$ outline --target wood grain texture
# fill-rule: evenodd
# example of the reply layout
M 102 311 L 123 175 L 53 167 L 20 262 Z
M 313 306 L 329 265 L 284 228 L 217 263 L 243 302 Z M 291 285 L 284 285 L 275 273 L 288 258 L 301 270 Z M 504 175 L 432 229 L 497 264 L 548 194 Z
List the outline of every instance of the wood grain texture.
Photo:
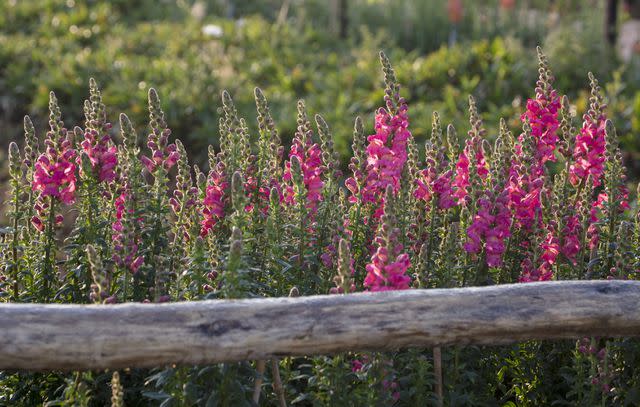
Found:
M 456 344 L 501 344 L 532 339 L 578 338 L 584 336 L 640 336 L 640 281 L 569 281 L 495 286 L 478 288 L 417 290 L 290 298 L 209 301 L 160 304 L 80 305 L 0 304 L 0 370 L 75 370 L 158 366 L 170 364 L 206 364 L 229 361 L 270 359 L 293 355 L 329 354 L 343 351 L 383 350 L 414 346 L 429 347 Z

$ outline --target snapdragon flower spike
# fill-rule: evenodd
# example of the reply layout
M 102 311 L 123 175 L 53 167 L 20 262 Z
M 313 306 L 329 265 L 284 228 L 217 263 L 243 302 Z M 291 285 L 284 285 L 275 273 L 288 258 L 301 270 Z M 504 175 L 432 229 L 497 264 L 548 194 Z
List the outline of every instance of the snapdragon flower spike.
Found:
M 465 146 L 458 158 L 456 165 L 456 174 L 453 183 L 454 190 L 454 195 L 459 205 L 465 205 L 472 199 L 469 196 L 470 188 L 478 194 L 483 188 L 489 173 L 489 167 L 486 159 L 485 142 L 484 138 L 486 131 L 477 110 L 475 100 L 472 96 L 469 96 L 470 129 L 468 133 L 468 137 L 465 142 Z
M 442 147 L 442 131 L 440 127 L 439 115 L 435 112 L 433 113 L 432 139 L 426 145 L 426 168 L 417 172 L 415 181 L 416 186 L 413 194 L 415 198 L 423 201 L 427 203 L 433 198 L 438 209 L 445 210 L 457 205 L 457 201 L 454 197 L 453 184 L 453 171 L 449 167 L 446 156 Z M 454 131 L 452 126 L 448 126 L 447 132 Z
M 629 203 L 629 191 L 626 185 L 626 170 L 623 164 L 622 155 L 618 143 L 617 133 L 612 121 L 606 119 L 605 126 L 607 156 L 607 170 L 605 176 L 606 181 L 605 186 L 605 193 L 607 197 L 612 197 L 611 203 L 607 209 L 613 212 L 608 215 L 617 216 L 630 208 Z
M 271 114 L 266 98 L 263 93 L 259 88 L 255 88 L 254 93 L 258 115 L 257 114 L 258 125 L 260 136 L 258 142 L 258 169 L 261 180 L 259 187 L 259 195 L 261 199 L 261 210 L 264 216 L 268 213 L 271 190 L 276 187 L 281 203 L 284 197 L 280 180 L 282 176 L 282 162 L 284 149 L 281 145 L 281 141 L 274 121 Z
M 505 240 L 511 236 L 511 229 L 512 215 L 509 206 L 509 192 L 504 188 L 507 178 L 506 174 L 511 164 L 513 142 L 511 134 L 502 119 L 501 123 L 500 134 L 496 141 L 493 156 L 492 167 L 494 171 L 489 187 L 477 201 L 477 210 L 467 231 L 467 241 L 463 246 L 467 253 L 478 254 L 484 249 L 486 264 L 490 267 L 500 267 L 503 263 L 502 257 L 506 249 Z
M 179 158 L 179 154 L 174 143 L 169 143 L 168 139 L 171 134 L 171 130 L 167 126 L 162 109 L 161 109 L 159 97 L 155 89 L 151 88 L 148 95 L 150 118 L 150 124 L 152 131 L 148 136 L 147 146 L 151 151 L 151 157 L 143 156 L 141 158 L 142 162 L 151 175 L 160 167 L 167 171 L 174 166 Z
M 375 209 L 373 216 L 375 220 L 379 219 L 384 211 L 384 194 L 387 186 L 391 186 L 395 197 L 400 189 L 403 171 L 408 158 L 408 148 L 409 140 L 412 136 L 409 130 L 408 109 L 406 102 L 399 94 L 399 86 L 393 69 L 386 55 L 381 51 L 380 57 L 383 68 L 385 84 L 385 108 L 378 109 L 375 116 L 375 134 L 368 136 L 366 173 L 363 187 L 361 189 L 361 197 L 363 204 L 371 203 Z
M 116 210 L 115 215 L 116 219 L 112 225 L 113 237 L 112 236 L 114 250 L 113 261 L 120 267 L 125 267 L 135 274 L 144 261 L 144 256 L 138 255 L 139 243 L 139 239 L 135 234 L 132 222 L 140 222 L 134 218 L 134 214 L 130 202 L 132 198 L 128 189 L 125 189 L 116 199 L 114 203 Z
M 216 161 L 213 161 L 214 165 L 209 174 L 201 211 L 203 219 L 201 225 L 201 236 L 204 237 L 208 235 L 213 228 L 225 215 L 225 209 L 227 197 L 227 192 L 229 185 L 226 174 L 224 164 L 218 155 Z
M 408 289 L 410 285 L 411 279 L 406 273 L 411 264 L 407 253 L 403 253 L 403 246 L 398 242 L 398 238 L 400 231 L 396 226 L 396 220 L 393 210 L 392 199 L 394 195 L 393 186 L 389 184 L 386 189 L 385 197 L 387 204 L 384 212 L 381 218 L 381 223 L 376 236 L 374 242 L 377 247 L 369 262 L 366 266 L 367 273 L 364 282 L 364 286 L 370 291 L 383 291 L 403 289 Z
M 409 125 L 406 102 L 401 97 L 397 113 L 392 115 L 387 109 L 380 108 L 375 117 L 375 134 L 368 136 L 366 177 L 364 186 L 362 190 L 362 199 L 364 203 L 372 203 L 376 208 L 373 217 L 378 220 L 384 212 L 384 192 L 389 185 L 392 189 L 394 197 L 400 189 L 402 174 L 407 158 L 407 142 L 412 136 L 408 129 Z
M 586 181 L 587 176 L 595 188 L 602 183 L 602 179 L 604 172 L 604 165 L 606 158 L 606 141 L 605 130 L 606 116 L 604 112 L 606 106 L 603 102 L 603 98 L 601 94 L 599 85 L 593 74 L 589 73 L 589 77 L 591 85 L 591 91 L 590 106 L 588 111 L 583 117 L 583 124 L 579 134 L 576 137 L 573 153 L 574 162 L 569 169 L 570 181 L 574 186 Z
M 446 210 L 457 205 L 454 195 L 453 181 L 454 173 L 453 161 L 447 159 L 444 154 L 438 158 L 441 160 L 443 168 L 442 170 L 432 184 L 433 192 L 438 196 L 438 208 L 442 210 Z M 457 136 L 454 128 L 450 123 L 447 127 L 447 149 L 454 150 L 454 143 L 457 143 Z M 452 156 L 453 152 L 449 153 L 448 157 Z
M 39 193 L 34 207 L 39 214 L 31 219 L 33 224 L 39 231 L 44 231 L 44 223 L 41 218 L 48 206 L 47 198 L 66 204 L 71 204 L 75 201 L 76 183 L 76 151 L 71 148 L 71 143 L 61 120 L 61 115 L 55 95 L 51 91 L 49 104 L 50 110 L 50 119 L 49 123 L 51 130 L 47 133 L 45 141 L 45 152 L 40 155 L 35 164 L 32 185 L 32 189 Z M 57 216 L 58 223 L 62 221 L 61 216 Z
M 521 115 L 521 123 L 527 121 L 531 127 L 531 135 L 534 139 L 535 143 L 536 174 L 533 175 L 539 176 L 544 170 L 544 165 L 547 161 L 556 162 L 555 152 L 559 138 L 558 132 L 560 125 L 558 116 L 561 107 L 560 98 L 557 92 L 552 86 L 553 82 L 553 78 L 549 69 L 546 57 L 538 46 L 537 50 L 539 61 L 539 78 L 536 84 L 535 94 L 535 98 L 528 99 L 525 112 Z M 519 140 L 521 144 L 523 140 Z
M 317 127 L 320 140 L 321 141 L 320 146 L 322 154 L 322 159 L 325 170 L 325 176 L 327 183 L 331 182 L 342 177 L 342 172 L 340 169 L 340 158 L 338 152 L 335 150 L 334 145 L 333 137 L 328 125 L 322 116 L 318 114 L 315 115 L 315 120 Z
M 24 116 L 24 126 L 25 144 L 23 150 L 24 155 L 23 164 L 26 168 L 26 177 L 28 182 L 31 182 L 33 177 L 33 168 L 39 154 L 38 138 L 36 136 L 34 126 L 29 116 Z
M 471 127 L 469 133 L 469 137 L 472 142 L 474 150 L 474 154 L 475 174 L 481 181 L 485 181 L 489 172 L 488 162 L 486 160 L 485 141 L 486 131 L 483 126 L 483 123 L 478 111 L 475 100 L 473 96 L 469 96 L 469 109 L 470 119 L 469 119 Z
M 115 170 L 117 163 L 117 149 L 114 145 L 110 143 L 111 140 L 108 134 L 100 136 L 95 129 L 87 129 L 84 134 L 84 139 L 81 143 L 81 148 L 90 160 L 93 171 L 98 181 L 108 183 L 113 181 L 116 175 Z
M 571 264 L 576 265 L 577 261 L 576 257 L 580 250 L 581 246 L 580 239 L 582 228 L 580 218 L 577 214 L 566 215 L 563 221 L 562 238 L 562 243 L 560 250 L 563 255 Z
M 340 239 L 338 245 L 338 273 L 334 278 L 334 282 L 336 286 L 330 289 L 330 294 L 346 293 L 355 291 L 355 285 L 353 281 L 353 276 L 355 272 L 354 267 L 354 261 L 351 255 L 349 243 L 344 239 Z
M 455 168 L 456 169 L 453 183 L 454 189 L 454 193 L 453 195 L 459 205 L 465 205 L 468 193 L 467 189 L 470 185 L 470 172 L 469 174 L 470 162 L 469 157 L 472 149 L 470 140 L 466 139 L 465 146 L 458 158 Z
M 111 226 L 113 232 L 112 239 L 114 251 L 112 259 L 117 266 L 124 268 L 135 274 L 144 262 L 144 258 L 139 252 L 139 247 L 141 240 L 141 231 L 144 221 L 136 211 L 140 206 L 138 191 L 142 182 L 140 165 L 138 158 L 137 135 L 133 125 L 125 114 L 120 114 L 120 121 L 121 134 L 124 142 L 121 148 L 121 153 L 119 162 L 121 187 L 118 195 L 114 202 L 115 208 L 115 220 Z
M 348 166 L 353 175 L 345 180 L 345 187 L 349 190 L 350 194 L 348 202 L 354 204 L 362 201 L 362 189 L 365 184 L 365 177 L 367 165 L 366 140 L 363 123 L 361 117 L 356 117 L 354 127 L 352 147 L 353 155 Z
M 502 256 L 505 250 L 505 240 L 510 236 L 511 216 L 511 212 L 508 207 L 508 194 L 503 190 L 494 201 L 490 198 L 493 194 L 487 193 L 477 201 L 477 212 L 473 217 L 471 225 L 467 229 L 467 240 L 463 246 L 467 253 L 478 254 L 485 250 L 486 262 L 489 267 L 498 267 L 502 266 Z
M 232 99 L 230 94 L 225 89 L 222 93 L 223 113 L 225 114 L 220 118 L 219 123 L 220 140 L 221 158 L 229 174 L 239 171 L 246 175 L 247 171 L 247 167 L 251 162 L 250 156 L 251 150 L 247 124 L 245 120 L 240 117 Z
M 115 169 L 117 165 L 117 149 L 108 133 L 111 128 L 111 124 L 106 121 L 106 110 L 102 100 L 101 94 L 94 79 L 90 77 L 90 101 L 85 101 L 85 109 L 86 127 L 84 131 L 84 140 L 79 144 L 83 152 L 87 155 L 90 160 L 93 174 L 99 182 L 112 182 L 116 177 Z
M 536 142 L 532 135 L 530 125 L 526 117 L 523 127 L 523 132 L 519 137 L 515 147 L 515 156 L 511 167 L 509 170 L 509 178 L 506 187 L 509 198 L 509 207 L 513 213 L 518 227 L 524 230 L 529 230 L 534 224 L 536 220 L 541 221 L 541 192 L 544 184 L 543 171 L 539 169 L 539 163 L 535 157 Z
M 176 139 L 175 143 L 180 157 L 177 163 L 178 171 L 176 177 L 176 186 L 173 192 L 173 196 L 169 199 L 169 203 L 173 211 L 177 218 L 175 226 L 176 230 L 176 239 L 186 239 L 188 242 L 191 238 L 189 232 L 189 224 L 192 210 L 196 207 L 198 195 L 197 187 L 193 184 L 193 179 L 191 175 L 191 167 L 188 162 L 185 148 L 180 140 Z
M 284 198 L 284 202 L 289 205 L 293 205 L 296 201 L 295 197 L 296 195 L 293 184 L 291 164 L 293 156 L 299 160 L 301 168 L 303 181 L 306 191 L 306 207 L 313 216 L 317 210 L 318 205 L 322 198 L 322 191 L 324 184 L 322 177 L 325 170 L 322 160 L 322 152 L 319 145 L 312 142 L 312 133 L 310 123 L 307 118 L 305 109 L 304 102 L 298 101 L 298 127 L 289 152 L 289 159 L 285 164 L 283 179 L 286 183 Z
M 551 225 L 542 231 L 546 232 L 544 239 L 540 244 L 540 248 L 542 251 L 540 258 L 540 264 L 536 269 L 530 258 L 526 258 L 521 265 L 522 271 L 520 278 L 520 282 L 548 281 L 553 279 L 553 266 L 556 262 L 560 251 L 559 239 L 555 236 L 552 225 Z

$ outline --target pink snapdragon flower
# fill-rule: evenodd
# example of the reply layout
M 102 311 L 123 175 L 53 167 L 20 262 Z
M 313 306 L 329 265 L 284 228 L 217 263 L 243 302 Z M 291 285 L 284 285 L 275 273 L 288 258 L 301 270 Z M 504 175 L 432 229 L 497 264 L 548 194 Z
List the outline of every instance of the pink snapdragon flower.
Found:
M 159 137 L 153 132 L 149 134 L 147 145 L 151 152 L 151 158 L 142 155 L 141 160 L 143 164 L 150 173 L 154 173 L 157 167 L 160 166 L 167 170 L 171 169 L 177 162 L 181 155 L 176 150 L 176 144 L 167 142 L 172 130 L 168 129 L 168 128 L 163 130 Z
M 378 247 L 371 259 L 370 263 L 366 265 L 367 276 L 365 277 L 364 284 L 370 291 L 382 291 L 408 289 L 411 278 L 405 274 L 410 266 L 409 256 L 405 253 L 394 256 L 394 253 L 390 253 L 386 247 Z
M 218 160 L 216 166 L 210 171 L 204 199 L 203 199 L 201 212 L 203 217 L 201 225 L 201 236 L 205 238 L 211 230 L 224 216 L 226 197 L 227 191 L 229 184 L 226 177 L 224 165 L 222 161 Z
M 140 240 L 140 236 L 135 236 L 134 232 L 131 228 L 130 222 L 136 222 L 141 223 L 142 219 L 133 219 L 134 215 L 133 211 L 131 207 L 127 208 L 132 198 L 125 184 L 124 191 L 115 199 L 116 219 L 112 225 L 113 235 L 112 237 L 114 250 L 113 259 L 116 265 L 128 268 L 134 275 L 138 270 L 144 261 L 144 257 L 138 254 Z
M 36 229 L 43 232 L 45 225 L 42 219 L 48 215 L 44 212 L 50 205 L 46 198 L 49 197 L 53 200 L 67 205 L 75 202 L 76 182 L 76 167 L 74 163 L 76 158 L 76 151 L 71 147 L 71 143 L 67 136 L 67 130 L 63 128 L 60 132 L 59 140 L 53 140 L 54 135 L 52 131 L 48 132 L 45 142 L 46 150 L 38 158 L 35 164 L 31 188 L 39 194 L 34 205 L 37 215 L 32 217 L 31 222 Z M 55 220 L 56 224 L 60 224 L 63 220 L 62 215 L 56 215 Z
M 539 165 L 535 168 L 539 171 L 543 169 L 543 166 L 547 161 L 556 162 L 555 152 L 557 143 L 559 139 L 557 132 L 559 128 L 558 112 L 561 106 L 559 97 L 556 91 L 551 89 L 545 94 L 540 86 L 536 90 L 536 97 L 527 101 L 526 109 L 521 118 L 522 124 L 528 120 L 531 130 L 531 135 L 535 141 L 535 160 Z M 543 174 L 534 174 L 538 176 Z
M 500 267 L 502 264 L 502 256 L 505 250 L 505 246 L 504 242 L 510 235 L 511 213 L 507 205 L 508 201 L 508 195 L 503 191 L 493 204 L 487 197 L 483 197 L 478 200 L 478 210 L 473 219 L 472 223 L 467 230 L 467 240 L 463 247 L 468 253 L 477 254 L 481 252 L 483 247 L 485 251 L 487 265 L 490 267 Z
M 438 196 L 438 208 L 444 210 L 448 209 L 456 205 L 457 203 L 454 196 L 454 192 L 452 186 L 452 171 L 450 170 L 440 175 L 432 182 L 433 192 Z
M 411 279 L 406 273 L 410 266 L 410 262 L 408 254 L 402 252 L 404 247 L 398 241 L 399 230 L 395 225 L 395 218 L 390 214 L 384 212 L 382 218 L 382 222 L 374 242 L 377 247 L 366 267 L 367 274 L 364 280 L 364 286 L 371 291 L 383 291 L 403 289 L 408 289 Z M 386 192 L 387 198 L 392 195 L 392 186 L 388 184 Z
M 580 236 L 582 228 L 578 215 L 568 215 L 564 221 L 564 226 L 562 232 L 562 239 L 563 237 L 562 245 L 560 249 L 562 254 L 566 257 L 571 264 L 577 265 L 576 256 L 579 252 L 581 247 L 580 240 Z
M 470 186 L 470 178 L 469 167 L 470 169 L 469 153 L 471 148 L 469 143 L 467 143 L 464 149 L 460 154 L 456 166 L 456 172 L 453 184 L 455 190 L 453 195 L 459 205 L 464 205 L 468 194 L 467 188 Z
M 72 149 L 70 140 L 66 137 L 67 133 L 66 129 L 62 129 L 60 139 L 56 142 L 52 139 L 54 136 L 52 132 L 49 132 L 45 141 L 46 147 L 45 152 L 40 155 L 35 163 L 34 176 L 32 187 L 34 191 L 40 192 L 40 198 L 50 196 L 66 204 L 70 204 L 75 201 L 76 179 L 75 174 L 76 166 L 73 161 L 76 157 L 76 151 Z
M 351 158 L 348 168 L 352 171 L 352 176 L 347 178 L 345 181 L 345 186 L 350 193 L 350 195 L 348 199 L 349 203 L 353 204 L 357 203 L 361 194 L 361 186 L 363 186 L 365 182 L 366 174 L 365 176 L 366 166 L 366 162 L 361 162 L 360 160 L 364 161 L 363 159 L 359 159 L 355 156 Z
M 527 101 L 525 112 L 521 115 L 520 120 L 523 124 L 529 124 L 530 134 L 524 132 L 520 134 L 515 146 L 515 156 L 509 171 L 509 177 L 506 188 L 509 195 L 508 206 L 514 214 L 518 227 L 527 231 L 535 224 L 536 217 L 541 224 L 542 199 L 544 180 L 546 170 L 545 163 L 556 161 L 555 153 L 559 139 L 558 130 L 560 125 L 558 115 L 561 105 L 560 98 L 557 92 L 551 87 L 552 79 L 543 62 L 540 78 L 537 83 L 534 98 Z
M 482 181 L 486 178 L 489 173 L 489 167 L 485 156 L 485 152 L 480 139 L 475 140 L 476 144 L 475 155 L 475 160 L 476 172 Z
M 85 154 L 89 157 L 93 171 L 96 175 L 99 182 L 104 182 L 108 183 L 113 181 L 116 176 L 115 169 L 117 165 L 117 147 L 111 143 L 111 139 L 108 134 L 100 135 L 96 129 L 85 129 L 84 138 L 80 145 Z M 108 123 L 104 126 L 107 130 L 112 126 Z
M 375 117 L 375 129 L 376 133 L 368 137 L 366 176 L 361 193 L 363 203 L 378 204 L 373 217 L 377 219 L 382 215 L 384 208 L 384 192 L 388 185 L 392 186 L 394 194 L 399 191 L 402 172 L 407 159 L 407 142 L 412 136 L 408 128 L 409 124 L 406 104 L 402 99 L 397 112 L 394 116 L 386 109 L 380 108 Z
M 482 197 L 477 201 L 478 208 L 477 212 L 474 216 L 471 224 L 467 229 L 467 237 L 468 239 L 463 246 L 466 252 L 475 254 L 480 253 L 482 249 L 482 239 L 489 229 L 494 221 L 494 217 L 491 213 L 491 202 L 486 197 Z
M 415 181 L 415 189 L 413 193 L 414 197 L 427 203 L 431 201 L 432 195 L 432 190 L 431 183 L 434 175 L 431 168 L 427 168 L 422 170 L 418 172 Z
M 264 184 L 260 187 L 259 192 L 260 198 L 263 203 L 262 212 L 265 216 L 268 212 L 270 207 L 270 199 L 271 189 L 275 188 L 278 196 L 278 200 L 281 205 L 284 200 L 284 195 L 283 188 L 282 184 L 275 179 L 276 178 L 271 178 L 268 183 Z
M 532 227 L 537 217 L 540 221 L 542 187 L 544 182 L 541 177 L 534 178 L 529 174 L 521 170 L 522 166 L 512 165 L 511 175 L 507 184 L 506 189 L 509 198 L 508 205 L 512 211 L 519 227 L 523 229 L 528 230 Z
M 548 281 L 553 279 L 553 270 L 552 268 L 555 263 L 560 252 L 560 247 L 558 238 L 554 235 L 552 230 L 548 227 L 546 236 L 540 245 L 542 252 L 540 257 L 541 263 L 538 268 L 534 268 L 534 266 L 529 258 L 527 258 L 522 262 L 521 267 L 522 270 L 520 278 L 520 282 Z
M 305 142 L 298 136 L 296 136 L 290 149 L 289 158 L 285 163 L 285 168 L 283 178 L 286 183 L 284 194 L 284 202 L 289 205 L 295 204 L 295 193 L 292 183 L 291 162 L 291 158 L 295 156 L 300 160 L 304 184 L 306 188 L 306 206 L 313 216 L 316 211 L 319 203 L 322 199 L 322 189 L 324 185 L 322 178 L 325 168 L 322 162 L 322 152 L 320 147 L 317 143 L 313 143 L 310 137 L 306 138 Z
M 482 138 L 479 133 L 482 130 L 474 127 L 469 133 L 469 138 L 466 140 L 464 149 L 460 154 L 456 166 L 456 173 L 452 184 L 454 189 L 453 194 L 459 205 L 466 205 L 469 193 L 468 189 L 471 185 L 471 175 L 477 176 L 480 180 L 485 181 L 489 172 L 489 167 L 486 161 Z
M 75 150 L 64 147 L 60 155 L 49 147 L 46 153 L 41 154 L 36 162 L 34 171 L 33 190 L 40 192 L 40 197 L 45 197 L 50 196 L 65 204 L 72 204 L 75 200 L 76 182 L 75 171 L 76 167 L 73 161 L 76 154 Z
M 449 166 L 444 154 L 436 152 L 435 154 L 427 154 L 426 163 L 426 168 L 420 171 L 416 174 L 415 187 L 413 195 L 416 199 L 421 200 L 428 204 L 433 200 L 438 209 L 445 210 L 455 206 L 457 202 L 454 196 L 452 174 L 453 176 L 453 170 L 446 170 Z
M 606 147 L 605 128 L 606 116 L 602 113 L 597 115 L 591 110 L 592 115 L 586 113 L 583 117 L 583 125 L 579 133 L 576 137 L 573 154 L 574 162 L 570 167 L 569 174 L 569 180 L 573 185 L 577 185 L 588 176 L 595 188 L 602 183 L 602 178 L 604 174 L 606 157 Z

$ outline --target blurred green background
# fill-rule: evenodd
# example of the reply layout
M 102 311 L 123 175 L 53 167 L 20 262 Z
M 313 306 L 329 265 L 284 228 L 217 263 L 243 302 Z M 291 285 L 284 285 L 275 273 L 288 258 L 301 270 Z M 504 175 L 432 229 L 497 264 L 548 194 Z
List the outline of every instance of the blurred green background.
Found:
M 467 94 L 475 95 L 491 137 L 496 135 L 499 117 L 505 117 L 517 133 L 519 118 L 528 97 L 533 95 L 537 71 L 535 45 L 541 45 L 549 58 L 559 92 L 568 94 L 579 116 L 585 109 L 588 96 L 587 71 L 592 71 L 601 80 L 610 102 L 610 113 L 623 140 L 628 165 L 637 173 L 640 129 L 640 71 L 619 61 L 604 36 L 604 0 L 525 1 L 491 0 L 482 1 L 460 0 L 461 10 L 452 10 L 448 0 L 236 0 L 125 0 L 103 1 L 79 0 L 0 0 L 0 131 L 5 145 L 11 140 L 22 138 L 22 115 L 31 114 L 41 134 L 46 126 L 48 91 L 56 91 L 67 127 L 82 123 L 82 101 L 87 97 L 89 76 L 97 78 L 113 123 L 120 112 L 127 112 L 142 133 L 146 134 L 146 91 L 152 86 L 158 89 L 173 135 L 182 139 L 198 161 L 208 144 L 217 145 L 221 89 L 228 89 L 249 125 L 256 129 L 252 87 L 260 86 L 267 95 L 285 142 L 289 141 L 295 128 L 296 99 L 304 98 L 311 114 L 321 113 L 332 127 L 344 163 L 349 155 L 354 116 L 361 115 L 371 132 L 373 111 L 382 103 L 382 79 L 377 53 L 382 48 L 393 62 L 410 105 L 411 130 L 421 139 L 430 132 L 432 111 L 438 110 L 444 122 L 452 122 L 463 136 L 466 132 Z M 619 23 L 630 18 L 620 9 Z M 459 21 L 451 19 L 459 11 Z

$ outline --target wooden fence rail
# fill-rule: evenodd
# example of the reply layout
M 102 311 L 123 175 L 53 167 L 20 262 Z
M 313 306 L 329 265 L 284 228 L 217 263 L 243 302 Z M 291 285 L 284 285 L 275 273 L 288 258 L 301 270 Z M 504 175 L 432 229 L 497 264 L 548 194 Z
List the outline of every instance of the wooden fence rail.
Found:
M 0 370 L 74 370 L 158 366 L 170 364 L 201 364 L 300 355 L 329 354 L 343 351 L 382 350 L 413 346 L 428 347 L 455 344 L 499 344 L 532 339 L 578 338 L 584 336 L 626 337 L 640 335 L 640 281 L 567 281 L 496 286 L 477 288 L 416 290 L 291 298 L 204 301 L 161 304 L 81 305 L 0 304 Z

